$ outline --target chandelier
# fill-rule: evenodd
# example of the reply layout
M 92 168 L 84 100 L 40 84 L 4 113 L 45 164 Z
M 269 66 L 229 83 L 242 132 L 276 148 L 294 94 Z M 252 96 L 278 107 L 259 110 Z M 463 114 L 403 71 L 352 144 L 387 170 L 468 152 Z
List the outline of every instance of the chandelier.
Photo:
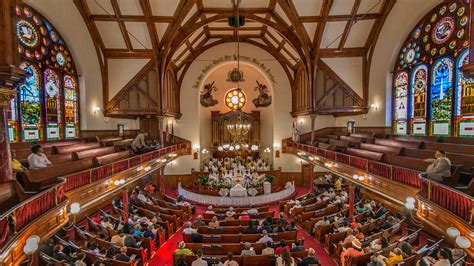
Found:
M 241 116 L 237 116 L 235 120 L 231 120 L 230 124 L 226 125 L 226 129 L 229 133 L 231 137 L 231 143 L 225 144 L 218 147 L 218 151 L 225 151 L 238 152 L 246 150 L 256 151 L 260 148 L 256 145 L 251 145 L 251 147 L 248 143 L 248 135 L 251 128 L 251 124 L 243 122 Z
M 251 125 L 247 123 L 243 123 L 243 122 L 240 116 L 238 116 L 235 121 L 236 122 L 227 125 L 227 130 L 231 136 L 234 141 L 243 141 L 250 131 Z

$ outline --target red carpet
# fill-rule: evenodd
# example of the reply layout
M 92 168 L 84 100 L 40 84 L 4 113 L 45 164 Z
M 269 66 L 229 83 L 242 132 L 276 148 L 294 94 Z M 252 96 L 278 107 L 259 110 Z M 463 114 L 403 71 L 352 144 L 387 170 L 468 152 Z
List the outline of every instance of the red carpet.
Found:
M 149 264 L 151 266 L 173 266 L 173 258 L 172 254 L 177 247 L 178 243 L 182 241 L 182 237 L 181 233 L 184 228 L 182 227 L 172 236 L 155 252 L 154 256 L 150 259 Z M 308 233 L 299 227 L 298 234 L 298 238 L 303 238 L 305 239 L 304 243 L 306 248 L 312 247 L 316 251 L 316 255 L 320 262 L 321 266 L 333 266 L 337 265 L 331 256 L 325 251 L 323 246 L 314 238 Z M 191 220 L 194 221 L 198 214 L 205 212 L 207 206 L 202 206 L 196 205 L 196 212 L 197 214 L 193 216 Z M 296 195 L 299 196 L 307 193 L 308 189 L 307 187 L 296 187 Z M 276 215 L 280 214 L 278 204 L 272 204 L 270 207 L 270 211 L 275 211 Z M 167 190 L 166 194 L 173 197 L 176 197 L 177 193 L 176 189 L 171 190 Z M 285 217 L 289 220 L 292 220 L 291 217 Z

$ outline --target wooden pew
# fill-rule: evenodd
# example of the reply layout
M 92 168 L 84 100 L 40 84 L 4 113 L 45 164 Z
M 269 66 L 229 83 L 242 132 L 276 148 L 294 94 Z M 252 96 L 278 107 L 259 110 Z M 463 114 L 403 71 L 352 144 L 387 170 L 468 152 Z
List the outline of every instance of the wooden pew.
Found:
M 124 139 L 122 140 L 113 142 L 113 146 L 114 146 L 119 150 L 127 150 L 129 145 L 133 142 L 133 139 Z
M 116 151 L 115 147 L 99 147 L 101 148 L 97 148 L 79 151 L 72 152 L 72 156 L 74 160 L 80 160 L 110 154 L 116 152 Z
M 360 146 L 360 144 L 365 142 L 365 138 L 356 137 L 352 136 L 340 136 L 340 140 L 345 141 L 347 141 L 351 143 L 352 144 L 358 144 L 356 145 Z
M 230 251 L 235 255 L 240 255 L 244 247 L 244 243 L 223 243 L 215 244 L 193 243 L 186 243 L 186 247 L 196 252 L 197 250 L 202 249 L 204 254 L 209 255 L 227 255 Z M 260 243 L 250 243 L 257 254 L 261 254 L 262 250 L 266 247 L 266 244 Z M 285 242 L 290 246 L 294 243 L 294 240 L 290 240 Z M 275 247 L 279 243 L 274 243 Z
M 338 140 L 332 139 L 330 139 L 329 141 L 329 145 L 330 144 L 336 147 L 336 148 L 343 149 L 349 147 L 350 143 L 351 142 Z
M 334 140 L 339 140 L 339 135 L 337 134 L 330 134 L 326 135 L 326 139 L 327 137 L 330 141 L 331 139 Z
M 251 266 L 275 266 L 276 257 L 268 255 L 257 255 L 255 256 L 234 256 L 234 260 L 240 265 Z M 226 255 L 209 255 L 205 254 L 203 257 L 203 260 L 207 261 L 209 265 L 217 264 L 219 261 L 223 263 L 226 261 L 227 257 Z M 291 252 L 291 256 L 296 259 L 300 258 L 301 259 L 308 255 L 307 250 L 302 252 Z M 187 265 L 192 265 L 190 264 L 198 258 L 194 255 L 189 255 L 184 257 Z M 176 261 L 177 256 L 173 253 L 174 261 Z
M 358 157 L 364 158 L 370 160 L 379 162 L 382 161 L 384 154 L 380 152 L 377 152 L 359 149 L 353 148 L 347 148 L 346 151 L 347 154 Z
M 474 155 L 474 145 L 455 144 L 449 143 L 442 143 L 428 142 L 424 142 L 423 149 L 432 150 L 443 150 L 446 152 L 464 154 Z
M 329 143 L 329 139 L 328 138 L 324 138 L 319 137 L 315 138 L 315 141 L 321 143 L 327 143 L 325 144 Z
M 452 164 L 462 165 L 462 171 L 466 173 L 467 175 L 471 175 L 474 164 L 474 155 L 447 152 L 446 155 L 450 160 Z M 408 148 L 403 150 L 402 155 L 409 157 L 423 159 L 433 159 L 436 151 L 432 150 L 420 149 L 408 149 Z
M 55 154 L 60 154 L 76 152 L 82 151 L 90 149 L 100 148 L 100 143 L 94 142 L 92 143 L 88 143 L 71 145 L 63 146 L 53 146 L 53 150 L 52 153 Z
M 53 150 L 53 146 L 65 146 L 83 143 L 85 143 L 85 139 L 76 139 L 74 140 L 53 141 L 39 142 L 24 142 L 12 143 L 10 144 L 10 148 L 11 150 L 15 150 L 17 157 L 18 160 L 25 159 L 31 154 L 31 146 L 36 143 L 42 145 L 43 150 L 46 155 L 51 155 Z
M 353 137 L 363 138 L 367 139 L 371 139 L 375 137 L 375 133 L 350 133 L 350 136 Z
M 412 148 L 420 148 L 423 143 L 422 141 L 405 141 L 401 140 L 385 139 L 375 139 L 375 144 L 380 145 L 405 148 L 407 147 Z
M 97 141 L 100 142 L 101 146 L 114 146 L 114 142 L 122 141 L 123 139 L 123 137 L 115 136 L 108 136 L 110 137 L 105 137 L 103 138 L 95 137 L 99 140 Z
M 55 165 L 49 167 L 21 172 L 20 171 L 20 175 L 24 183 L 26 189 L 34 191 L 38 191 L 56 183 L 58 177 L 65 176 L 74 173 L 83 171 L 93 167 L 92 159 L 87 159 L 85 160 L 73 161 L 71 162 Z
M 422 171 L 424 172 L 429 164 L 430 163 L 420 159 L 419 159 L 401 156 L 391 155 L 385 154 L 383 162 L 389 164 L 415 170 Z
M 384 153 L 382 154 L 400 155 L 403 149 L 402 147 L 397 147 L 380 145 L 367 143 L 361 143 L 360 148 L 361 149 L 370 151 Z
M 1 184 L 0 185 L 0 213 L 4 213 L 12 208 L 24 200 L 28 198 L 20 184 L 15 180 L 14 180 Z
M 250 214 L 251 219 L 261 219 L 265 218 L 269 216 L 274 217 L 274 211 L 270 211 L 272 212 L 263 212 L 255 214 Z M 203 216 L 203 218 L 208 220 L 213 218 L 215 216 L 219 219 L 221 220 L 227 217 L 226 214 L 210 214 L 204 213 Z M 233 217 L 235 218 L 233 219 L 238 219 L 238 217 L 242 214 L 240 213 L 235 213 Z
M 94 167 L 98 167 L 99 166 L 109 164 L 118 161 L 123 160 L 130 157 L 130 151 L 127 150 L 127 151 L 116 152 L 111 154 L 104 155 L 96 157 L 93 158 L 93 161 Z
M 214 234 L 216 233 L 210 234 L 200 233 L 201 237 L 201 243 L 231 243 L 252 242 L 256 242 L 264 235 L 260 234 L 239 234 L 241 233 L 233 234 Z M 287 232 L 273 233 L 267 234 L 275 241 L 286 240 L 284 241 L 295 240 L 297 236 L 297 231 L 285 231 Z M 183 238 L 183 241 L 188 242 L 192 242 L 192 238 L 191 234 L 182 234 Z
M 72 154 L 73 153 L 68 153 L 64 154 L 59 154 L 51 155 L 47 155 L 47 157 L 53 165 L 65 163 L 73 161 Z M 28 168 L 29 168 L 28 160 L 26 159 L 19 160 L 22 164 L 24 166 Z

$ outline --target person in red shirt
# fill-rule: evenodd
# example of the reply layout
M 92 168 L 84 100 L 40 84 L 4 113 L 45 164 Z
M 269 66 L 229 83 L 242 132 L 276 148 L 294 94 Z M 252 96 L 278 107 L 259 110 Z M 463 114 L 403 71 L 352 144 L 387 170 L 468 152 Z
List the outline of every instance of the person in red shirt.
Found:
M 248 213 L 244 211 L 239 217 L 239 220 L 242 220 L 246 221 L 250 220 L 250 216 L 247 214 Z
M 101 220 L 99 216 L 95 215 L 92 219 L 92 221 L 98 224 L 102 223 L 101 222 Z
M 362 248 L 362 244 L 361 243 L 358 239 L 354 239 L 352 242 L 352 247 L 349 248 L 344 250 L 341 254 L 341 266 L 346 266 L 346 260 L 350 258 L 359 256 L 364 255 L 365 252 L 364 251 Z
M 276 249 L 275 251 L 275 255 L 280 256 L 283 250 L 283 249 L 287 249 L 288 251 L 289 252 L 290 252 L 290 248 L 283 239 L 282 241 L 281 239 L 280 244 Z

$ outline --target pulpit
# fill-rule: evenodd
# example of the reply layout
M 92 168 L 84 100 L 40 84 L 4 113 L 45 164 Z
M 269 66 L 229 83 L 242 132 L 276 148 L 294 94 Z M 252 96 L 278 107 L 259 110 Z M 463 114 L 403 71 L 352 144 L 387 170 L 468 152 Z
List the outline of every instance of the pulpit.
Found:
M 271 194 L 271 183 L 269 182 L 264 182 L 263 185 L 264 190 L 264 194 Z
M 240 184 L 236 184 L 235 186 L 230 189 L 230 196 L 233 197 L 246 197 L 247 195 L 247 190 Z

